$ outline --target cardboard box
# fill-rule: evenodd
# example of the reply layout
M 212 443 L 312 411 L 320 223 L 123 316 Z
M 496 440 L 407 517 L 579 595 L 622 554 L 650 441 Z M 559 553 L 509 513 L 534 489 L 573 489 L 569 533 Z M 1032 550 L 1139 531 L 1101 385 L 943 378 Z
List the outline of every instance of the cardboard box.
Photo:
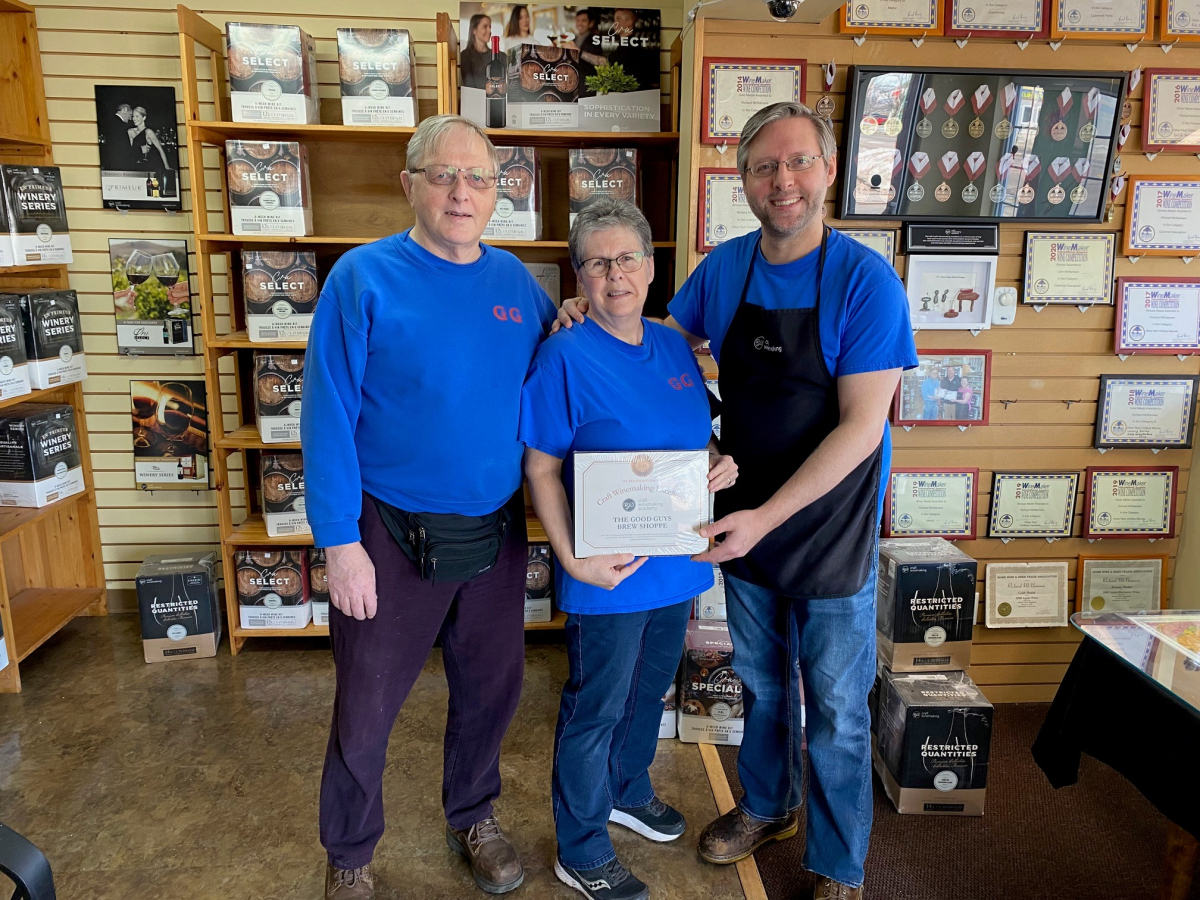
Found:
M 249 629 L 285 628 L 298 629 L 306 627 L 312 616 L 307 569 L 306 550 L 297 548 L 278 551 L 258 550 L 240 550 L 235 553 L 236 577 L 241 627 Z
M 716 622 L 699 622 L 694 620 L 688 623 L 681 671 L 677 722 L 679 739 L 684 742 L 717 743 L 740 745 L 743 733 L 742 684 L 732 666 L 733 645 L 726 624 Z
M 312 609 L 312 619 L 314 625 L 323 626 L 329 626 L 330 600 L 326 564 L 325 550 L 320 548 L 309 548 L 307 552 L 308 578 Z
M 524 622 L 529 623 L 546 623 L 552 620 L 552 601 L 554 590 L 554 576 L 551 549 L 548 544 L 530 544 L 528 548 Z
M 12 294 L 0 294 L 0 401 L 30 394 L 31 390 L 27 360 L 27 350 L 19 296 Z
M 311 252 L 279 251 L 244 251 L 242 279 L 248 337 L 251 342 L 307 341 L 319 293 L 319 285 L 315 254 Z
M 255 352 L 255 397 L 256 419 L 261 439 L 265 443 L 299 442 L 304 359 L 304 353 L 278 354 Z
M 412 127 L 417 123 L 415 72 L 415 59 L 409 31 L 400 29 L 362 29 L 338 28 L 337 33 L 339 72 L 343 125 L 359 125 Z
M 66 405 L 26 403 L 6 409 L 0 417 L 0 506 L 41 507 L 85 490 L 81 451 L 79 446 L 73 407 Z
M 231 96 L 231 115 L 234 122 L 292 124 L 319 124 L 315 43 L 311 37 L 297 26 L 228 22 L 226 42 Z
M 658 735 L 659 739 L 675 738 L 677 734 L 676 711 L 676 700 L 678 688 L 678 684 L 674 681 L 663 698 L 664 706 Z
M 313 234 L 312 211 L 312 197 L 306 148 L 301 143 L 281 141 L 246 141 L 232 140 L 226 142 L 226 172 L 233 234 L 254 236 L 265 235 L 305 236 Z
M 75 290 L 46 290 L 18 294 L 25 342 L 29 381 L 33 388 L 44 389 L 84 380 L 87 376 L 86 359 L 83 349 L 82 331 L 78 299 Z
M 7 216 L 3 230 L 8 232 L 14 266 L 73 263 L 73 256 L 60 168 L 52 166 L 2 165 L 0 169 L 0 181 L 5 197 L 3 205 Z
M 698 620 L 715 621 L 726 621 L 726 603 L 723 573 L 719 565 L 713 565 L 714 579 L 714 586 L 695 598 L 693 617 Z
M 895 674 L 884 668 L 880 679 L 877 734 L 873 753 L 875 768 L 889 797 L 900 813 L 969 816 L 983 815 L 994 708 L 964 672 Z
M 638 203 L 638 151 L 634 149 L 594 148 L 569 150 L 569 223 L 573 225 L 577 214 L 601 199 L 612 198 Z
M 286 453 L 263 453 L 260 464 L 263 517 L 268 536 L 279 537 L 300 534 L 312 534 L 305 512 L 303 455 L 299 452 Z
M 879 659 L 894 672 L 946 670 L 966 670 L 970 665 L 976 586 L 977 562 L 948 541 L 940 538 L 888 539 L 880 541 L 877 593 L 877 634 Z
M 151 555 L 145 559 L 135 578 L 141 624 L 145 662 L 152 663 L 181 659 L 215 657 L 221 638 L 221 620 L 216 581 L 216 553 Z
M 483 237 L 500 240 L 540 240 L 542 236 L 542 197 L 538 150 L 533 147 L 499 147 L 498 152 L 500 162 L 497 174 L 497 198 L 494 210 L 483 232 Z
M 524 265 L 557 308 L 561 306 L 561 270 L 557 263 L 539 263 L 523 262 Z
M 580 68 L 580 50 L 535 44 L 522 44 L 508 51 L 509 69 L 507 96 L 509 103 L 521 102 L 534 103 L 573 104 L 578 100 L 583 84 Z

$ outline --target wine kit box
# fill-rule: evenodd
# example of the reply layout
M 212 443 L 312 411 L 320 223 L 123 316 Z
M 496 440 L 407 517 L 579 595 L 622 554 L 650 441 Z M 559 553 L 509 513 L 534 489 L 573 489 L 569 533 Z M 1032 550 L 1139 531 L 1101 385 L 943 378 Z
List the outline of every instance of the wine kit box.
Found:
M 309 591 L 305 549 L 298 548 L 283 550 L 240 550 L 235 553 L 236 578 L 239 604 L 240 625 L 244 628 L 304 628 L 309 623 L 312 613 Z
M 268 536 L 277 537 L 300 534 L 312 534 L 305 512 L 303 455 L 299 452 L 286 453 L 263 453 L 260 462 L 263 518 Z
M 965 672 L 923 673 L 894 673 L 885 668 L 881 674 L 878 697 L 876 735 L 873 752 L 875 768 L 890 799 L 900 813 L 969 816 L 983 816 L 994 709 Z
M 41 507 L 85 490 L 81 453 L 73 408 L 67 405 L 27 403 L 8 408 L 0 418 L 0 506 Z
M 557 308 L 561 306 L 561 270 L 557 263 L 541 263 L 523 262 L 524 265 Z
M 880 661 L 894 672 L 906 672 L 968 669 L 970 662 L 975 613 L 977 562 L 948 541 L 941 538 L 880 540 L 877 592 L 877 648 Z
M 256 419 L 261 439 L 265 444 L 299 442 L 304 360 L 304 353 L 278 354 L 256 352 L 254 356 L 255 368 L 255 395 Z
M 742 683 L 732 666 L 733 646 L 726 624 L 717 622 L 701 622 L 693 620 L 688 623 L 681 671 L 677 717 L 678 737 L 683 742 L 741 745 L 743 733 Z
M 529 623 L 549 623 L 552 617 L 552 602 L 554 583 L 551 549 L 547 544 L 531 544 L 527 548 L 527 576 L 526 580 L 524 622 Z
M 11 294 L 0 294 L 0 400 L 6 400 L 29 394 L 31 390 L 27 361 L 27 351 L 19 296 Z
M 693 617 L 698 620 L 726 621 L 726 611 L 725 588 L 723 574 L 719 565 L 713 565 L 714 581 L 714 586 L 695 598 Z
M 497 174 L 497 199 L 493 213 L 484 230 L 483 237 L 501 240 L 517 240 L 536 241 L 542 238 L 542 197 L 538 150 L 533 147 L 499 147 L 498 151 L 499 163 Z
M 675 738 L 677 734 L 676 711 L 676 700 L 678 688 L 677 682 L 673 682 L 663 699 L 664 706 L 658 734 L 659 739 Z
M 507 90 L 508 102 L 531 103 L 574 104 L 579 98 L 583 82 L 580 71 L 580 50 L 537 44 L 522 44 L 509 52 L 509 76 Z M 510 119 L 510 125 L 520 124 Z
M 73 263 L 73 256 L 60 168 L 51 166 L 2 165 L 0 169 L 0 176 L 4 197 L 3 206 L 7 215 L 4 230 L 8 232 L 12 253 L 12 266 Z
M 50 388 L 84 380 L 87 376 L 86 359 L 83 349 L 82 332 L 77 293 L 73 290 L 32 291 L 17 295 L 21 313 L 30 386 L 37 389 Z
M 307 341 L 319 293 L 319 286 L 315 254 L 311 252 L 279 251 L 244 251 L 242 252 L 243 272 L 242 277 L 248 335 L 250 342 Z
M 330 598 L 326 565 L 326 557 L 325 550 L 321 548 L 309 548 L 307 552 L 308 578 L 312 609 L 312 620 L 314 625 L 323 626 L 329 626 Z
M 569 150 L 569 224 L 574 224 L 576 216 L 590 205 L 602 199 L 613 198 L 637 203 L 638 193 L 638 153 L 637 149 L 593 148 Z
M 12 236 L 9 232 L 6 192 L 2 174 L 0 172 L 0 267 L 10 267 L 16 265 Z
M 152 663 L 181 659 L 215 657 L 221 638 L 221 620 L 216 577 L 216 553 L 203 553 L 156 555 L 146 557 L 135 576 L 135 586 L 139 607 L 145 662 Z
M 319 124 L 315 43 L 309 35 L 296 26 L 228 22 L 226 39 L 231 98 L 232 120 L 236 122 L 287 124 Z
M 284 141 L 251 141 L 231 140 L 226 142 L 226 169 L 232 230 L 235 235 L 271 235 L 304 236 L 313 234 L 312 199 L 306 148 L 301 143 Z
M 339 73 L 343 124 L 349 126 L 362 125 L 410 127 L 416 125 L 415 62 L 411 38 L 408 30 L 339 28 L 337 34 Z

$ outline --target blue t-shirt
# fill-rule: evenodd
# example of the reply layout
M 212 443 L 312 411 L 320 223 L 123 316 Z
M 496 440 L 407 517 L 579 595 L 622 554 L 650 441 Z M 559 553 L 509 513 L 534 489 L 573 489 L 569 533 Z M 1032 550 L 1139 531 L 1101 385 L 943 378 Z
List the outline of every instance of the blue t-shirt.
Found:
M 901 368 L 915 368 L 918 363 L 904 286 L 892 267 L 881 254 L 833 230 L 827 240 L 820 310 L 820 342 L 827 367 L 832 377 Z M 709 340 L 714 358 L 719 364 L 722 343 L 735 315 L 752 254 L 758 254 L 746 301 L 769 310 L 803 309 L 815 307 L 819 248 L 793 262 L 772 266 L 759 250 L 760 230 L 720 244 L 691 274 L 667 306 L 670 313 L 690 334 Z M 884 428 L 879 513 L 882 517 L 886 483 L 891 464 L 891 429 Z
M 509 252 L 481 245 L 481 256 L 471 264 L 454 264 L 427 251 L 405 232 L 349 251 L 336 263 L 325 282 L 312 325 L 306 354 L 301 427 L 305 464 L 307 512 L 317 547 L 357 542 L 362 491 L 406 511 L 482 515 L 500 508 L 520 486 L 523 448 L 517 436 L 522 385 L 535 351 L 555 314 L 552 303 L 521 262 Z
M 707 446 L 712 430 L 705 380 L 686 341 L 675 330 L 644 320 L 643 344 L 636 346 L 623 342 L 590 319 L 560 331 L 541 344 L 529 372 L 522 395 L 520 438 L 528 446 L 564 461 L 563 472 L 568 499 L 574 497 L 573 452 L 641 450 L 701 450 Z M 712 566 L 682 557 L 650 557 L 637 571 L 611 591 L 570 578 L 560 564 L 556 566 L 556 603 L 566 613 L 609 614 L 661 608 L 693 597 L 713 586 Z

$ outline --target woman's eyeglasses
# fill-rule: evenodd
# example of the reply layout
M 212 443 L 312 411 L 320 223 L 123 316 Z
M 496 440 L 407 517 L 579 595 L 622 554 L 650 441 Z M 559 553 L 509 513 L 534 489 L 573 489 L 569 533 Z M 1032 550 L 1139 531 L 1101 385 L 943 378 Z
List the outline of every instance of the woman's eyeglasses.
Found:
M 631 273 L 640 269 L 644 262 L 646 254 L 642 252 L 630 252 L 615 258 L 606 258 L 600 257 L 590 258 L 582 261 L 580 268 L 585 274 L 591 277 L 603 277 L 608 275 L 611 264 L 615 263 L 623 273 Z
M 437 164 L 409 170 L 421 173 L 429 183 L 439 186 L 449 186 L 455 183 L 461 172 L 468 186 L 480 190 L 488 189 L 496 185 L 497 178 L 496 173 L 489 169 L 478 167 L 462 169 L 451 165 Z
M 793 156 L 783 161 L 783 165 L 791 172 L 799 172 L 808 170 L 814 165 L 816 160 L 823 157 L 819 154 L 814 156 L 802 155 Z M 780 161 L 765 161 L 749 167 L 747 171 L 753 176 L 760 178 L 772 176 L 776 173 L 780 165 Z

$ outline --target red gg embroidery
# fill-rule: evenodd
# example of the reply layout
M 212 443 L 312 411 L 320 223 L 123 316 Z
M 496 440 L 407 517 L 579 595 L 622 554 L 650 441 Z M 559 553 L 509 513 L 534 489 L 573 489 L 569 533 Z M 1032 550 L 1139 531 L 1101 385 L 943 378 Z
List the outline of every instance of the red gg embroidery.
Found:
M 511 321 L 519 324 L 523 321 L 520 310 L 516 307 L 510 308 L 506 311 L 504 307 L 498 305 L 493 308 L 493 314 L 499 321 Z
M 675 377 L 668 378 L 668 382 L 673 389 L 677 390 L 681 390 L 685 387 L 694 387 L 694 382 L 690 375 L 686 374 L 686 373 L 677 378 Z

